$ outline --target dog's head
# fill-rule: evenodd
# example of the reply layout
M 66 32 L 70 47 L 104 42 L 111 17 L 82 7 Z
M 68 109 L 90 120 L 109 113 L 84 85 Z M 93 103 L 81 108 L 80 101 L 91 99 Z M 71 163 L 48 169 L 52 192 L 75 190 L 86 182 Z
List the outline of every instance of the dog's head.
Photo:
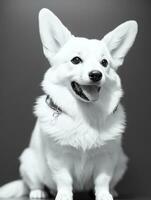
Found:
M 137 33 L 137 23 L 134 21 L 128 21 L 122 24 L 106 35 L 103 39 L 99 40 L 89 39 L 77 37 L 73 36 L 70 32 L 52 12 L 47 9 L 41 9 L 39 16 L 39 22 L 40 34 L 43 46 L 43 51 L 51 66 L 46 73 L 43 84 L 44 90 L 48 91 L 49 84 L 60 85 L 65 86 L 71 93 L 75 97 L 82 101 L 87 102 L 92 102 L 96 101 L 101 98 L 103 99 L 106 94 L 104 93 L 105 88 L 109 88 L 111 90 L 116 88 L 117 90 L 121 89 L 120 79 L 116 71 L 118 67 L 122 65 L 125 57 L 127 53 L 133 44 Z

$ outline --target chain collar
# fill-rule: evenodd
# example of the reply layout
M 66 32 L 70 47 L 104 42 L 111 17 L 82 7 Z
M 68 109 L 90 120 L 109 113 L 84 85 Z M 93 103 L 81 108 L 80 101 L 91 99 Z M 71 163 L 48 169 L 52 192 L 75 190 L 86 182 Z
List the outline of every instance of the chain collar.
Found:
M 48 95 L 47 94 L 45 101 L 48 106 L 52 109 L 54 110 L 53 115 L 54 118 L 56 118 L 63 112 L 61 108 L 55 104 L 51 97 Z M 118 108 L 118 104 L 113 111 L 113 115 L 117 110 Z
M 118 104 L 113 111 L 113 115 L 117 110 L 118 108 Z
M 49 95 L 47 95 L 45 101 L 48 106 L 52 109 L 54 110 L 53 115 L 54 118 L 56 118 L 62 113 L 62 109 L 58 106 L 57 106 Z

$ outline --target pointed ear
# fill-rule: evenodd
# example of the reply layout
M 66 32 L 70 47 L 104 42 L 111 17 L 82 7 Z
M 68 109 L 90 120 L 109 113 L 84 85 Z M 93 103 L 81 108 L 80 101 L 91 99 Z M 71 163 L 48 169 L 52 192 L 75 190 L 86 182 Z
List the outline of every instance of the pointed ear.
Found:
M 39 27 L 40 35 L 43 47 L 43 50 L 45 55 L 49 62 L 51 62 L 51 59 L 66 42 L 70 39 L 71 35 L 70 31 L 66 28 L 58 18 L 49 10 L 45 8 L 44 8 L 40 10 L 39 15 Z
M 103 40 L 105 43 L 112 56 L 115 67 L 116 68 L 121 65 L 123 64 L 124 58 L 133 44 L 135 40 L 136 34 L 137 36 L 138 26 L 136 21 L 128 21 L 120 25 L 112 31 L 107 34 L 103 39 Z

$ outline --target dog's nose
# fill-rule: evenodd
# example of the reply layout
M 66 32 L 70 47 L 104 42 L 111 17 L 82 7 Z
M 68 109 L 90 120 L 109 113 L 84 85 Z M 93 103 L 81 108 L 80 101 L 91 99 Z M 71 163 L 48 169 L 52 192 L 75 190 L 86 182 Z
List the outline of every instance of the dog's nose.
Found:
M 101 72 L 97 70 L 94 70 L 90 72 L 89 75 L 90 80 L 94 82 L 100 81 L 102 77 L 102 73 Z

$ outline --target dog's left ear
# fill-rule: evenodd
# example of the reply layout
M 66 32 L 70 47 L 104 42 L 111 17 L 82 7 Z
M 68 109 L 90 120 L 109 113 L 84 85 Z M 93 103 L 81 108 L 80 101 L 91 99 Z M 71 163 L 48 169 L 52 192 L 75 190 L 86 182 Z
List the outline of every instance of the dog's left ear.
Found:
M 121 65 L 123 64 L 124 58 L 133 44 L 135 40 L 137 34 L 138 28 L 137 22 L 135 21 L 128 21 L 120 25 L 112 31 L 108 33 L 108 34 L 104 36 L 103 40 L 105 43 L 107 47 L 110 52 L 113 59 L 115 69 L 116 69 Z
M 43 47 L 43 50 L 46 57 L 50 63 L 52 58 L 67 41 L 71 38 L 71 34 L 70 32 L 55 15 L 49 10 L 45 8 L 44 8 L 40 10 L 39 15 L 39 27 L 40 35 Z

